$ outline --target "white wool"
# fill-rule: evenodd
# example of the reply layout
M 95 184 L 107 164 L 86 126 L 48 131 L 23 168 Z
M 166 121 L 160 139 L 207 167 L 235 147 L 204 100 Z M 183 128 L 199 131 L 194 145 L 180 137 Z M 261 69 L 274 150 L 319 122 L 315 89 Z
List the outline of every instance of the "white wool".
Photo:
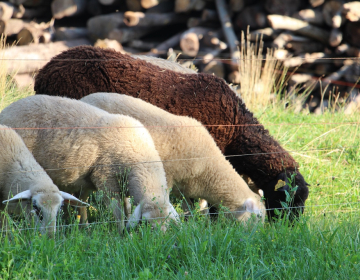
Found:
M 214 205 L 222 204 L 235 214 L 236 218 L 243 221 L 249 219 L 251 213 L 260 214 L 264 220 L 265 214 L 265 208 L 259 195 L 251 191 L 246 183 L 225 158 L 209 133 L 202 124 L 193 118 L 182 116 L 176 116 L 140 99 L 117 93 L 95 93 L 81 98 L 82 101 L 100 108 L 110 113 L 128 115 L 137 119 L 148 129 L 163 162 L 166 173 L 168 185 L 177 196 L 183 195 L 187 198 L 202 198 Z
M 0 175 L 1 197 L 3 202 L 0 206 L 0 210 L 4 210 L 7 206 L 8 213 L 13 214 L 20 214 L 23 209 L 28 215 L 34 205 L 42 212 L 43 219 L 41 225 L 42 230 L 46 230 L 51 237 L 55 231 L 57 212 L 66 198 L 65 202 L 72 200 L 80 206 L 86 206 L 82 202 L 73 197 L 68 194 L 60 192 L 58 188 L 40 165 L 36 161 L 33 156 L 27 148 L 19 135 L 12 129 L 4 125 L 0 125 L 0 142 L 1 146 L 0 153 Z M 2 215 L 0 223 L 6 222 L 4 215 Z M 17 202 L 22 201 L 21 205 Z
M 169 194 L 164 169 L 152 139 L 149 133 L 140 122 L 128 116 L 111 114 L 80 101 L 66 98 L 42 95 L 35 95 L 20 100 L 12 104 L 3 110 L 0 115 L 0 123 L 13 127 L 40 128 L 51 128 L 49 129 L 35 129 L 19 130 L 19 133 L 39 164 L 47 169 L 50 177 L 61 190 L 72 193 L 79 194 L 80 198 L 86 199 L 91 191 L 102 189 L 113 193 L 112 198 L 116 198 L 115 202 L 110 197 L 106 202 L 113 210 L 116 218 L 122 221 L 122 210 L 121 197 L 129 195 L 134 198 L 134 202 L 137 206 L 139 215 L 130 217 L 133 225 L 143 217 L 152 218 L 170 218 L 177 219 L 177 215 L 169 200 Z M 121 190 L 118 181 L 117 174 L 130 166 L 128 177 L 128 193 Z M 86 211 L 81 211 L 81 223 L 86 221 Z M 121 232 L 122 222 L 118 224 Z

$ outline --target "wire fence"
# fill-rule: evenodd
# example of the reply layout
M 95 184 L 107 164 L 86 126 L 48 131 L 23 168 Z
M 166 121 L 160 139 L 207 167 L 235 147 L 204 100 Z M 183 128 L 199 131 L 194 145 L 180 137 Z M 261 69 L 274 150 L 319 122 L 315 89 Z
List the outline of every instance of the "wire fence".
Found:
M 214 127 L 240 127 L 263 126 L 313 126 L 317 125 L 321 126 L 342 125 L 359 125 L 360 122 L 315 122 L 313 123 L 286 123 L 276 124 L 272 123 L 262 124 L 243 124 L 233 125 L 223 124 L 201 125 L 209 128 Z M 294 153 L 323 152 L 337 150 L 355 149 L 360 147 L 357 145 L 355 146 L 351 146 L 331 147 L 311 149 L 303 149 L 280 152 L 270 152 L 246 154 L 240 154 L 226 155 L 225 158 L 244 157 L 285 153 Z M 12 128 L 15 130 L 61 130 L 84 129 L 122 129 L 147 128 L 147 129 L 161 127 L 198 127 L 196 126 L 157 126 L 121 127 L 99 127 L 95 126 L 83 127 L 48 127 L 26 128 L 28 127 Z M 201 157 L 174 159 L 168 160 L 155 161 L 137 162 L 125 165 L 129 166 L 159 162 L 189 161 L 200 160 L 206 160 L 212 158 L 211 156 L 207 157 Z M 58 168 L 45 168 L 45 171 L 53 171 L 69 169 L 104 167 L 115 167 L 124 166 L 124 164 L 101 164 L 103 165 L 81 166 L 73 166 Z M 126 220 L 120 221 L 113 220 L 109 221 L 95 222 L 83 224 L 77 223 L 57 226 L 57 228 L 66 228 L 76 226 L 92 226 L 106 224 L 111 224 L 130 221 Z M 359 205 L 360 201 L 355 202 L 337 203 L 306 206 L 305 209 L 311 209 L 319 207 L 348 206 L 356 206 L 355 211 L 360 211 Z M 322 58 L 314 58 L 313 60 L 326 62 L 330 62 L 342 60 L 352 60 L 360 63 L 360 57 L 324 57 Z M 90 62 L 104 61 L 104 59 L 51 59 L 54 61 L 67 61 L 72 62 L 79 61 Z M 14 58 L 10 59 L 1 58 L 0 60 L 15 61 L 48 61 L 48 59 L 18 59 Z M 234 59 L 218 58 L 213 58 L 212 61 L 217 61 L 225 63 L 232 63 Z M 183 61 L 187 60 L 196 61 L 202 61 L 205 57 L 199 57 L 192 59 L 178 59 L 178 61 Z M 39 229 L 35 227 L 33 228 L 17 228 L 18 231 L 33 230 Z M 29 172 L 41 172 L 44 170 L 31 170 L 27 171 L 16 171 L 20 173 Z M 277 59 L 263 59 L 241 59 L 241 61 L 248 60 L 279 60 Z M 357 87 L 360 87 L 357 83 L 347 83 L 346 85 Z M 200 216 L 209 215 L 219 215 L 219 213 L 211 213 L 203 214 L 199 213 Z M 304 206 L 299 207 L 287 207 L 287 209 L 299 209 L 304 208 Z M 148 220 L 154 220 L 163 219 L 163 217 L 149 218 Z M 279 210 L 283 210 L 283 208 L 273 208 L 265 210 L 269 211 L 277 209 Z M 222 214 L 234 214 L 234 212 L 223 211 Z M 330 81 L 333 83 L 344 84 L 342 81 Z M 299 57 L 306 62 L 310 59 L 305 57 Z M 9 232 L 13 230 L 0 230 L 0 232 Z M 182 217 L 190 217 L 194 215 L 182 215 Z M 342 211 L 344 210 L 338 209 L 332 211 Z M 1 128 L 0 130 L 9 129 L 11 128 Z M 121 61 L 118 59 L 112 59 L 115 61 Z M 321 77 L 315 77 L 313 78 L 321 79 Z M 5 172 L 8 173 L 16 173 L 14 172 Z

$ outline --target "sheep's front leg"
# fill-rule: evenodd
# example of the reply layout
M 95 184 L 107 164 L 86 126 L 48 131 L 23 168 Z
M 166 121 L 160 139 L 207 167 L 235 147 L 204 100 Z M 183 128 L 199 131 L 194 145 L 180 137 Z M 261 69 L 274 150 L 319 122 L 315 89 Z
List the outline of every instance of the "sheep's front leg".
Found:
M 88 225 L 87 207 L 78 207 L 77 211 L 80 216 L 80 223 L 81 227 Z M 81 191 L 79 195 L 79 199 L 82 201 L 87 201 L 87 200 L 89 196 L 92 191 L 92 190 L 87 189 L 85 190 L 81 190 Z

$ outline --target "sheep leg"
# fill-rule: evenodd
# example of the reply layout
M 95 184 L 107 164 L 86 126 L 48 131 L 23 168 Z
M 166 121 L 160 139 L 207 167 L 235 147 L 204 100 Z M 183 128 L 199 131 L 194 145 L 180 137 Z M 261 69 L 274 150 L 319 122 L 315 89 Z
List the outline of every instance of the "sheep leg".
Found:
M 80 227 L 82 227 L 88 225 L 87 207 L 80 207 L 77 210 L 79 216 L 80 214 Z M 91 190 L 85 189 L 87 190 L 83 190 L 80 192 L 79 199 L 83 201 L 87 201 L 88 198 L 91 192 Z

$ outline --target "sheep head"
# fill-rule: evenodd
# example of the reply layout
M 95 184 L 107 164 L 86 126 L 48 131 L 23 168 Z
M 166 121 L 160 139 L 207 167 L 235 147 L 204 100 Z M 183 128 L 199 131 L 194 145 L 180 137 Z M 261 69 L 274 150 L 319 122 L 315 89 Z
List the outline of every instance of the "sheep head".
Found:
M 266 204 L 267 211 L 270 222 L 276 215 L 276 209 L 280 210 L 280 216 L 282 216 L 288 211 L 290 221 L 302 214 L 304 210 L 304 205 L 309 193 L 308 186 L 300 172 L 296 171 L 286 171 L 286 172 L 279 173 L 277 177 L 270 181 L 264 189 L 264 194 L 266 198 L 265 204 Z
M 161 226 L 161 230 L 165 233 L 170 220 L 172 220 L 177 224 L 180 220 L 179 216 L 174 207 L 169 203 L 165 204 L 162 206 L 156 205 L 152 203 L 140 202 L 136 207 L 133 213 L 129 219 L 127 226 L 127 229 L 133 228 L 142 221 L 145 221 L 151 224 L 152 228 L 155 228 L 160 222 Z
M 60 208 L 63 204 L 68 204 L 79 207 L 85 207 L 89 205 L 81 201 L 75 197 L 65 192 L 58 191 L 44 192 L 37 192 L 33 194 L 30 189 L 17 194 L 12 198 L 8 200 L 3 201 L 4 204 L 11 204 L 18 203 L 21 201 L 27 201 L 27 200 L 32 202 L 32 208 L 31 212 L 34 216 L 36 223 L 40 225 L 40 231 L 44 234 L 46 233 L 49 237 L 53 238 L 56 230 L 56 219 L 58 212 Z

